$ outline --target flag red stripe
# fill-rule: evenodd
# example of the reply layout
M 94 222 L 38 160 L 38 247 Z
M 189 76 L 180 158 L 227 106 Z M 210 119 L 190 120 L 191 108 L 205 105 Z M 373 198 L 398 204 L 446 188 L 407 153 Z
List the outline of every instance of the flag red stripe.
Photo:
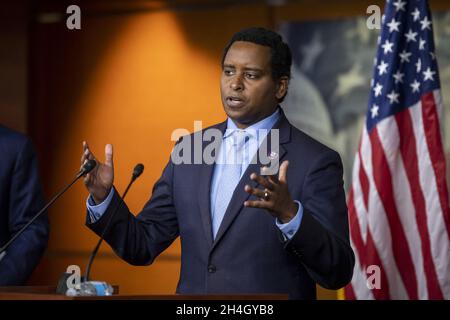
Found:
M 369 181 L 366 173 L 363 166 L 363 163 L 361 155 L 361 151 L 359 149 L 358 154 L 358 155 L 360 162 L 359 178 L 361 187 L 363 194 L 364 203 L 366 211 L 367 213 L 368 211 L 368 207 L 369 187 Z
M 401 223 L 394 199 L 394 193 L 390 170 L 384 152 L 378 133 L 377 127 L 374 127 L 369 135 L 372 147 L 372 160 L 373 174 L 375 185 L 386 213 L 392 237 L 392 246 L 394 257 L 404 284 L 410 299 L 418 299 L 417 282 L 414 268 L 406 237 Z
M 425 274 L 427 281 L 428 299 L 444 299 L 441 291 L 431 250 L 430 236 L 428 232 L 425 200 L 423 192 L 420 187 L 420 183 L 418 163 L 416 141 L 414 137 L 413 125 L 409 109 L 407 109 L 396 114 L 395 117 L 400 135 L 400 143 L 399 147 L 401 153 L 406 175 L 408 179 L 409 185 L 414 206 L 417 224 L 421 241 L 421 245 Z
M 450 236 L 450 215 L 448 199 L 448 191 L 445 178 L 446 176 L 446 168 L 445 159 L 439 126 L 439 117 L 437 113 L 436 103 L 434 97 L 433 92 L 428 93 L 423 95 L 421 99 L 422 105 L 422 114 L 424 130 L 430 157 L 435 175 L 440 202 L 444 220 L 448 235 Z
M 345 299 L 348 300 L 356 300 L 356 296 L 351 283 L 344 288 Z

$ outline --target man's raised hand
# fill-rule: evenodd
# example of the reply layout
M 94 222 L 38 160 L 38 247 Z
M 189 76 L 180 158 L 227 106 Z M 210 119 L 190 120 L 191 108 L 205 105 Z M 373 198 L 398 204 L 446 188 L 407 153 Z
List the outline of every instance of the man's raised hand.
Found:
M 93 159 L 97 161 L 97 166 L 89 173 L 84 177 L 84 183 L 96 204 L 98 204 L 104 201 L 108 195 L 112 187 L 114 179 L 113 154 L 113 147 L 110 143 L 105 146 L 105 161 L 106 162 L 102 163 L 96 159 L 94 155 L 91 151 L 86 141 L 83 141 L 83 153 L 81 157 L 81 166 L 89 160 Z

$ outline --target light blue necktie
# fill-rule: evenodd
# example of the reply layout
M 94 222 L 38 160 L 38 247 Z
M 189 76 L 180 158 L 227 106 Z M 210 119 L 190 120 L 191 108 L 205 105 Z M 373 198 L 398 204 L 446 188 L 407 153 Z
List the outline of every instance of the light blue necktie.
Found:
M 214 240 L 217 233 L 235 189 L 240 180 L 243 158 L 243 154 L 246 135 L 245 131 L 241 130 L 237 130 L 229 137 L 231 143 L 231 147 L 226 155 L 224 155 L 225 163 L 221 164 L 223 167 L 222 174 L 220 178 L 216 195 L 216 199 L 212 214 L 212 223 Z M 222 151 L 227 153 L 227 148 L 223 148 Z

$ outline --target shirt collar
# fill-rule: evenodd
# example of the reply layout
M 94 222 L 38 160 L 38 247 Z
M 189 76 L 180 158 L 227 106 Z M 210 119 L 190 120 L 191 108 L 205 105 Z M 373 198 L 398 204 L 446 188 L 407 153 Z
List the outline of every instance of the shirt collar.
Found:
M 251 132 L 251 131 L 256 132 L 261 129 L 270 130 L 280 118 L 280 111 L 278 106 L 274 113 L 271 114 L 271 115 L 248 127 L 244 130 Z M 236 125 L 233 120 L 232 121 L 229 117 L 227 120 L 227 128 L 225 131 L 224 135 L 224 139 L 231 135 L 234 131 L 239 130 L 240 130 Z

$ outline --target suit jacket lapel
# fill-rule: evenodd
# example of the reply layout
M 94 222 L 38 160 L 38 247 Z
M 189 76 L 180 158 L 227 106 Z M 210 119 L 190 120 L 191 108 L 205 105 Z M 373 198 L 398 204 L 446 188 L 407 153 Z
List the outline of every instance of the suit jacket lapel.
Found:
M 238 184 L 234 192 L 224 216 L 211 249 L 211 252 L 224 235 L 242 208 L 244 203 L 250 196 L 244 189 L 245 185 L 247 184 L 252 187 L 256 187 L 257 183 L 250 179 L 250 174 L 254 172 L 259 174 L 262 166 L 258 158 L 259 148 L 256 156 L 258 161 L 254 161 L 249 165 Z M 291 126 L 287 120 L 281 108 L 280 109 L 281 115 L 279 121 L 274 125 L 273 129 L 279 129 L 279 142 L 280 140 L 278 157 L 280 165 L 286 151 L 282 144 L 289 143 Z M 271 147 L 271 136 L 270 131 L 266 138 L 267 140 L 267 151 L 269 155 L 272 152 Z

